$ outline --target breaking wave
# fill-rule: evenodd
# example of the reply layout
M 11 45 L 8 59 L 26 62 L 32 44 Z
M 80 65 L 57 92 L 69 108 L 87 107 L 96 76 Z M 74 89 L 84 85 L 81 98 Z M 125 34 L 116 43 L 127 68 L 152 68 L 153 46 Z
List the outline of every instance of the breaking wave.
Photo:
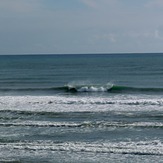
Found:
M 44 151 L 55 151 L 70 152 L 68 151 L 75 152 L 81 152 L 88 153 L 86 152 L 93 153 L 108 153 L 121 154 L 140 155 L 158 155 L 162 156 L 163 154 L 163 143 L 158 140 L 154 140 L 152 141 L 148 141 L 128 142 L 120 142 L 98 143 L 100 142 L 95 143 L 77 142 L 68 142 L 60 143 L 49 141 L 43 141 L 45 142 L 40 141 L 32 142 L 27 142 L 7 143 L 0 143 L 0 148 L 1 150 L 5 148 L 11 150 L 11 149 L 18 150 L 38 151 L 39 152 L 43 150 Z
M 151 88 L 135 87 L 121 86 L 108 83 L 109 84 L 103 85 L 68 85 L 63 88 L 67 91 L 74 92 L 111 92 L 115 93 L 132 92 L 162 92 L 163 94 L 163 88 Z
M 140 96 L 134 95 L 118 95 L 105 97 L 83 96 L 72 96 L 54 95 L 52 96 L 0 96 L 0 112 L 3 112 L 8 110 L 13 111 L 17 110 L 17 111 L 46 112 L 99 112 L 106 112 L 111 111 L 115 112 L 120 111 L 135 111 L 133 112 L 138 111 L 143 112 L 141 111 L 149 112 L 154 110 L 157 111 L 162 111 L 163 101 L 162 96 L 150 95 L 144 95 Z
M 66 122 L 57 122 L 43 121 L 45 122 L 39 121 L 25 121 L 23 122 L 15 122 L 5 123 L 7 122 L 0 123 L 0 126 L 7 127 L 16 127 L 20 126 L 27 127 L 47 127 L 64 128 L 82 128 L 80 129 L 89 128 L 144 128 L 142 129 L 149 128 L 153 128 L 162 129 L 163 127 L 163 123 L 159 122 L 135 122 L 131 123 L 123 122 L 115 122 L 99 121 L 95 122 L 91 121 L 81 122 L 82 123 Z
M 0 92 L 36 92 L 57 92 L 68 92 L 73 93 L 90 92 L 101 92 L 118 93 L 137 93 L 141 92 L 148 93 L 163 93 L 163 88 L 155 88 L 137 87 L 133 87 L 125 86 L 115 85 L 111 83 L 108 83 L 103 85 L 101 84 L 68 84 L 63 86 L 55 87 L 32 88 L 0 88 Z

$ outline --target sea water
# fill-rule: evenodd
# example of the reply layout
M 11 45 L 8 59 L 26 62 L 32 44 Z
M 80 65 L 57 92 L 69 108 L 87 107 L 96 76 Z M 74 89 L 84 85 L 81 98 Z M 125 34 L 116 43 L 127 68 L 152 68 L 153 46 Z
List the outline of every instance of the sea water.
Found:
M 55 162 L 72 162 L 88 163 L 97 162 L 104 163 L 108 162 L 121 163 L 131 162 L 156 163 L 163 162 L 163 54 L 99 54 L 83 55 L 4 55 L 0 56 L 0 162 L 47 162 L 51 163 Z

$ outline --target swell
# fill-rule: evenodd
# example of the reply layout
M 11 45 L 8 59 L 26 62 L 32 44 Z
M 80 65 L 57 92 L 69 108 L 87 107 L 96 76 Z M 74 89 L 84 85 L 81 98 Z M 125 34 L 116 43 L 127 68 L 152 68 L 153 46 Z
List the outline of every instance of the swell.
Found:
M 120 86 L 115 86 L 117 85 L 114 86 L 108 91 L 113 92 L 150 92 L 154 93 L 157 92 L 155 93 L 160 92 L 161 93 L 162 92 L 163 94 L 163 88 L 148 88 L 138 87 L 134 87 Z
M 117 93 L 140 93 L 138 92 L 147 93 L 163 93 L 163 88 L 155 87 L 151 88 L 141 87 L 132 87 L 109 84 L 103 85 L 97 85 L 91 84 L 89 85 L 68 85 L 56 87 L 40 87 L 18 88 L 0 88 L 0 92 L 35 92 L 39 91 L 44 92 L 67 92 L 74 93 L 91 92 L 100 92 Z

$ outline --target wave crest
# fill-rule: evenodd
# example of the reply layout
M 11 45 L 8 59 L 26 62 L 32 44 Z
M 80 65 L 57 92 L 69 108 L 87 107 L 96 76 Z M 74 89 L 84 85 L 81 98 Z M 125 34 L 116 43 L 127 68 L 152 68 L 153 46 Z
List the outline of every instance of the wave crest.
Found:
M 83 84 L 81 85 L 69 84 L 65 86 L 67 89 L 67 91 L 76 92 L 106 92 L 112 88 L 114 86 L 112 85 L 114 84 L 108 83 L 104 85 L 96 84 L 97 85 L 91 84 Z
M 73 93 L 78 92 L 101 92 L 118 93 L 163 93 L 163 88 L 153 87 L 150 88 L 146 87 L 137 87 L 127 86 L 115 85 L 111 83 L 103 84 L 93 84 L 75 83 L 70 83 L 68 84 L 63 86 L 55 87 L 44 87 L 20 88 L 0 88 L 0 92 L 4 93 L 5 92 L 31 92 L 29 93 L 38 92 L 44 92 L 48 93 L 59 92 L 69 92 Z
M 65 89 L 69 92 L 102 92 L 119 93 L 141 93 L 139 92 L 146 93 L 163 93 L 163 88 L 159 88 L 155 87 L 151 88 L 145 87 L 133 87 L 127 86 L 115 85 L 111 83 L 108 83 L 104 85 L 96 84 L 95 86 L 94 84 L 82 85 L 73 85 L 71 84 L 65 85 Z

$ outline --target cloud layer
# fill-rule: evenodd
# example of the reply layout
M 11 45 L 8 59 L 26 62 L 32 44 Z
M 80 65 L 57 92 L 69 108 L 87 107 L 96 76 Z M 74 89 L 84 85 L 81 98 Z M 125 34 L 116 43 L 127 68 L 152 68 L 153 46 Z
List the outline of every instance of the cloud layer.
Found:
M 163 24 L 162 20 L 163 10 L 163 0 L 144 0 L 140 1 L 120 0 L 70 0 L 71 1 L 63 0 L 61 1 L 53 0 L 0 0 L 0 54 L 9 54 L 50 53 L 102 53 L 149 52 L 163 52 Z

